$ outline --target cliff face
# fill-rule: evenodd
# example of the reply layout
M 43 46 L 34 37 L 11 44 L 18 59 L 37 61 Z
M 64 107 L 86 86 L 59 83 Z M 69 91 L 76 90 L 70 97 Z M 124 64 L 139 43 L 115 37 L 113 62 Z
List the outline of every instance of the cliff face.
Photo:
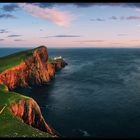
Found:
M 23 99 L 16 103 L 13 103 L 10 108 L 11 112 L 16 116 L 22 120 L 24 122 L 29 125 L 31 125 L 31 126 L 41 130 L 42 131 L 50 133 L 48 134 L 52 134 L 54 135 L 55 133 L 47 124 L 44 119 L 42 115 L 39 107 L 37 103 L 31 98 L 28 99 L 28 100 Z
M 39 47 L 33 50 L 33 53 L 18 65 L 8 69 L 0 73 L 0 84 L 7 86 L 9 90 L 12 90 L 17 87 L 26 87 L 31 86 L 44 84 L 48 82 L 55 76 L 55 72 L 58 70 L 59 70 L 68 64 L 62 59 L 53 61 L 54 62 L 49 63 L 48 60 L 48 55 L 47 48 L 43 46 L 41 47 Z M 38 129 L 49 133 L 54 135 L 56 134 L 53 129 L 48 126 L 43 117 L 41 113 L 40 109 L 38 105 L 33 99 L 29 98 L 30 99 L 24 99 L 24 98 L 20 100 L 20 101 L 12 103 L 12 105 L 10 107 L 11 112 L 20 119 L 27 124 L 31 125 L 33 127 L 38 128 Z
M 66 65 L 65 61 L 63 60 L 58 60 L 53 63 L 48 63 L 48 55 L 47 48 L 45 47 L 38 47 L 33 53 L 33 55 L 28 58 L 24 61 L 18 65 L 14 67 L 4 71 L 5 72 L 0 73 L 0 84 L 4 84 L 5 85 L 11 90 L 17 87 L 26 87 L 36 85 L 44 84 L 51 80 L 55 75 L 55 71 L 59 70 L 60 69 Z

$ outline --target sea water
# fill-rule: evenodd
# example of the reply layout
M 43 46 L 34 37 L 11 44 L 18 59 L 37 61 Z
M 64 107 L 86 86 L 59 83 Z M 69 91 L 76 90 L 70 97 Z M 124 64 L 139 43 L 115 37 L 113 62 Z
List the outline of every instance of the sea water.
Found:
M 35 99 L 39 105 L 41 109 L 43 115 L 47 123 L 57 131 L 61 136 L 66 137 L 82 137 L 105 138 L 140 138 L 140 49 L 94 49 L 90 49 L 48 49 L 49 56 L 62 56 L 68 64 L 65 68 L 60 71 L 56 73 L 55 79 L 48 85 L 34 88 L 24 89 L 18 89 L 19 92 L 25 95 L 27 95 Z M 7 55 L 8 49 L 0 49 L 0 56 Z M 15 49 L 11 49 L 8 53 L 10 53 L 21 50 Z

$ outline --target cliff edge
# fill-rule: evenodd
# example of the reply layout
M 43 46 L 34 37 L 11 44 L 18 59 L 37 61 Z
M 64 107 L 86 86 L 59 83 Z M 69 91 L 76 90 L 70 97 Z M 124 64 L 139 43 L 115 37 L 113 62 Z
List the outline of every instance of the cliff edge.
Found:
M 17 87 L 26 87 L 40 85 L 48 83 L 50 80 L 54 78 L 55 74 L 56 71 L 61 69 L 67 65 L 67 63 L 62 59 L 50 61 L 49 60 L 47 48 L 45 46 L 41 46 L 34 49 L 29 50 L 13 54 L 6 57 L 0 58 L 0 97 L 2 101 L 0 101 L 1 112 L 0 113 L 3 113 L 3 109 L 4 111 L 6 107 L 9 115 L 10 116 L 14 116 L 19 122 L 19 119 L 22 127 L 23 123 L 33 127 L 34 128 L 38 128 L 36 129 L 41 130 L 40 134 L 44 132 L 41 131 L 47 132 L 47 136 L 52 137 L 52 136 L 56 136 L 56 132 L 51 128 L 49 126 L 45 121 L 41 113 L 41 112 L 40 108 L 36 102 L 36 101 L 31 98 L 24 96 L 14 92 L 10 92 Z M 4 129 L 0 130 L 1 134 L 3 132 L 4 134 Z M 2 119 L 0 116 L 0 124 L 3 123 L 1 119 Z M 8 120 L 9 124 L 11 124 L 10 120 Z M 3 99 L 1 98 L 5 98 L 5 103 Z M 43 136 L 45 135 L 46 137 L 46 134 L 42 134 Z M 5 94 L 5 93 L 9 93 L 10 94 Z M 9 127 L 10 131 L 11 127 Z
M 46 47 L 44 46 L 40 46 L 42 47 L 35 48 L 35 49 L 23 52 L 22 55 L 21 62 L 19 62 L 19 64 L 5 70 L 0 73 L 0 84 L 3 84 L 7 86 L 9 90 L 12 90 L 17 87 L 25 87 L 44 84 L 48 82 L 55 76 L 55 72 L 60 69 L 64 67 L 67 64 L 63 59 L 59 60 L 55 60 L 50 63 L 48 61 L 48 52 Z M 19 54 L 21 54 L 21 52 L 15 55 L 15 59 L 14 60 L 16 63 L 16 56 L 18 56 L 17 59 L 19 59 Z M 11 57 L 7 58 L 10 59 L 10 58 Z M 13 54 L 12 57 L 13 59 Z

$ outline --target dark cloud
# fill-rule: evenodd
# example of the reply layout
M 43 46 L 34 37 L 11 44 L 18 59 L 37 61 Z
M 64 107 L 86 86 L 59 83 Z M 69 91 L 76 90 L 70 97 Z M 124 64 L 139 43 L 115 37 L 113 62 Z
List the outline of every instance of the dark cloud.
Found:
M 0 41 L 4 41 L 4 39 L 0 39 Z
M 120 20 L 140 20 L 140 16 L 126 16 L 128 17 L 123 16 L 119 17 L 113 16 L 108 19 L 117 20 L 119 19 Z
M 127 7 L 131 7 L 140 8 L 140 3 L 92 3 L 94 2 L 90 3 L 47 3 L 43 2 L 45 3 L 31 3 L 29 4 L 40 6 L 38 7 L 45 8 L 52 8 L 56 6 L 59 6 L 72 5 L 76 6 L 78 8 L 84 8 L 96 6 L 116 6 Z M 11 4 L 4 5 L 1 9 L 7 12 L 17 11 L 15 10 L 19 9 L 19 5 L 17 4 L 15 4 L 11 3 Z
M 5 18 L 6 19 L 10 18 L 15 19 L 16 17 L 10 14 L 0 14 L 0 19 Z
M 79 8 L 84 8 L 94 6 L 97 4 L 95 3 L 72 3 Z
M 105 19 L 98 18 L 95 20 L 100 21 L 105 21 Z
M 85 8 L 95 6 L 117 6 L 126 7 L 130 7 L 134 8 L 132 7 L 139 8 L 140 7 L 140 3 L 33 3 L 31 4 L 37 5 L 43 8 L 47 8 L 45 7 L 51 8 L 58 5 L 74 5 L 78 8 Z
M 132 7 L 139 8 L 140 7 L 140 3 L 73 3 L 78 7 L 81 7 L 85 8 L 83 7 L 87 8 L 85 7 L 98 6 L 116 6 L 126 7 L 130 7 L 134 8 Z
M 123 6 L 125 4 L 121 3 L 85 3 L 87 4 L 83 3 L 76 3 L 74 4 L 78 7 L 82 7 L 85 8 L 83 7 L 87 8 L 85 7 L 98 6 Z
M 33 5 L 37 5 L 42 8 L 47 8 L 45 7 L 50 8 L 57 6 L 58 6 L 73 5 L 77 7 L 78 8 L 85 8 L 95 6 L 122 6 L 126 4 L 118 3 L 32 3 Z
M 134 8 L 132 7 L 139 8 L 140 8 L 140 3 L 123 3 L 123 5 L 121 6 L 126 7 L 131 7 Z
M 45 38 L 56 37 L 60 38 L 59 37 L 61 38 L 62 36 L 62 38 L 65 37 L 81 37 L 78 35 L 57 35 L 53 36 L 49 36 Z
M 13 40 L 16 41 L 24 41 L 26 40 L 18 39 Z
M 91 21 L 105 21 L 105 19 L 99 18 L 95 19 L 91 19 Z
M 9 32 L 5 29 L 0 29 L 0 33 L 2 34 L 3 33 L 7 33 Z
M 9 37 L 19 37 L 23 35 L 17 35 L 13 34 L 13 35 L 6 36 Z
M 3 11 L 10 12 L 17 10 L 19 7 L 17 4 L 9 4 L 5 5 L 1 8 Z
M 59 3 L 33 3 L 31 4 L 36 5 L 42 8 L 52 8 L 56 5 L 59 5 Z M 61 2 L 60 4 L 62 4 Z
M 112 16 L 107 19 L 114 20 L 140 20 L 140 16 L 126 16 L 128 17 L 122 16 L 119 17 L 113 16 Z M 92 21 L 105 21 L 105 19 L 99 18 L 95 19 L 89 19 Z
M 115 16 L 110 17 L 109 19 L 115 20 L 119 19 Z

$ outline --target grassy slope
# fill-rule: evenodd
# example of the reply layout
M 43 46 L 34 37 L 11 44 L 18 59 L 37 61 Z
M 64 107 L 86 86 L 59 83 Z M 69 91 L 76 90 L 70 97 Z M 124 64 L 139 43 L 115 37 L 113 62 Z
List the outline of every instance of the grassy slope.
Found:
M 3 111 L 0 115 L 0 137 L 10 136 L 11 137 L 47 137 L 51 137 L 50 135 L 32 127 L 24 123 L 18 118 L 13 115 L 9 110 L 9 106 L 14 102 L 16 102 L 19 100 L 21 100 L 21 98 L 28 99 L 28 97 L 24 96 L 14 92 L 9 92 L 5 85 L 0 85 L 0 113 L 3 108 L 5 106 L 6 106 Z M 0 57 L 0 73 L 19 64 L 29 57 L 32 56 L 33 52 L 38 48 L 36 48 L 34 49 L 33 49 L 16 53 L 4 57 Z M 50 59 L 49 59 L 48 63 L 50 62 L 51 64 L 52 60 Z M 41 47 L 37 47 L 39 48 Z
M 6 90 L 5 86 L 1 85 L 0 86 L 0 110 L 6 105 L 5 109 L 3 111 L 0 115 L 0 137 L 51 137 L 50 135 L 32 127 L 24 123 L 18 118 L 11 113 L 9 109 L 9 106 L 14 102 L 20 101 L 22 97 L 23 98 L 28 99 L 28 97 L 24 96 L 14 92 L 10 92 Z
M 33 54 L 34 50 L 35 49 L 31 49 L 31 50 L 24 51 L 12 54 L 4 57 L 0 57 L 0 73 L 7 69 L 8 69 L 19 64 Z
M 0 73 L 8 69 L 18 65 L 29 57 L 32 56 L 34 51 L 39 48 L 43 47 L 45 46 L 39 46 L 41 47 L 37 47 L 37 48 L 24 51 L 15 53 L 4 57 L 0 57 Z M 57 60 L 53 60 L 53 58 L 49 58 L 48 61 L 48 63 L 53 63 L 57 62 Z

